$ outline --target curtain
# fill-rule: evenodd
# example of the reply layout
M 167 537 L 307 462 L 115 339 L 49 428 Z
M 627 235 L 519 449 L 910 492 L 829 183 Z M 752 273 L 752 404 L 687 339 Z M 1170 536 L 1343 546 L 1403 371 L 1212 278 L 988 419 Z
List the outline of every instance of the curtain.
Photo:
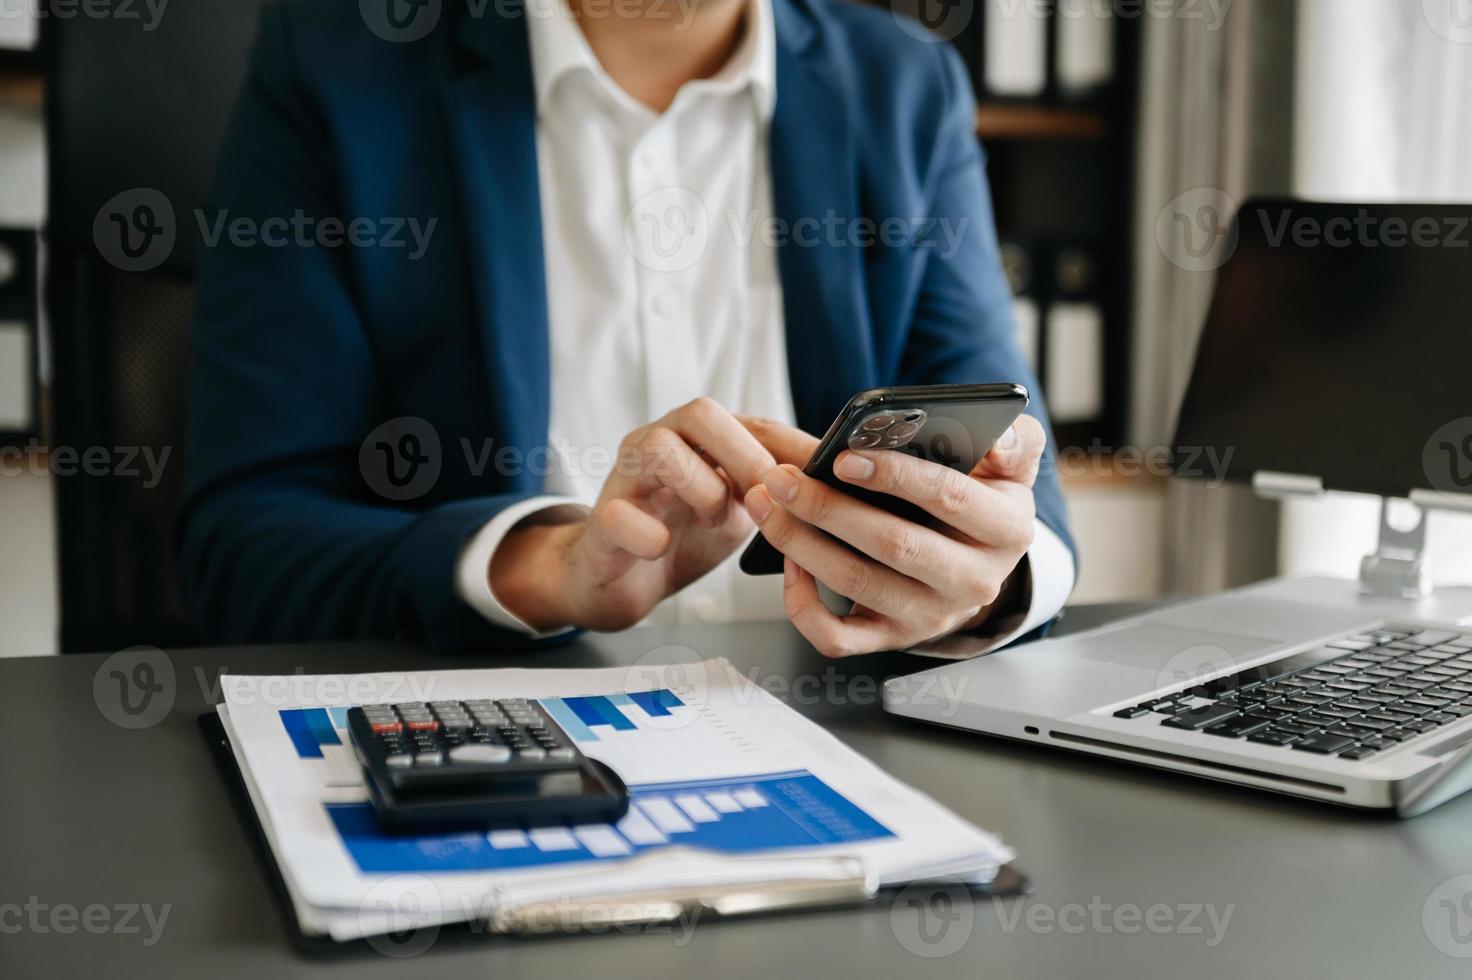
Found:
M 1294 3 L 1289 0 L 1235 0 L 1218 21 L 1190 15 L 1202 5 L 1184 0 L 1174 6 L 1174 16 L 1151 15 L 1144 24 L 1139 169 L 1135 191 L 1136 318 L 1133 331 L 1131 441 L 1140 446 L 1167 446 L 1221 260 L 1183 237 L 1199 216 L 1228 218 L 1236 203 L 1256 194 L 1286 194 L 1292 186 Z M 1276 567 L 1277 507 L 1242 488 L 1173 480 L 1168 488 L 1164 564 L 1167 590 L 1181 595 L 1207 592 L 1273 575 Z

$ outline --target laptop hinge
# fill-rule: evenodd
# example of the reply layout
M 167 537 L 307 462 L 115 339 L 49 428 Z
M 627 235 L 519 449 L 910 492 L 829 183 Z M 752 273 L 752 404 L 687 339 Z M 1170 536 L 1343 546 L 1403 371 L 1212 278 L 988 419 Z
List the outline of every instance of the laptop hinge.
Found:
M 1325 488 L 1321 477 L 1309 475 L 1260 470 L 1252 474 L 1252 488 L 1259 496 L 1272 499 L 1324 496 Z
M 1428 510 L 1409 501 L 1402 502 L 1402 512 L 1409 510 L 1415 518 L 1415 525 L 1405 528 L 1396 527 L 1390 518 L 1391 507 L 1396 502 L 1389 498 L 1381 498 L 1379 538 L 1376 551 L 1362 559 L 1360 569 L 1361 590 L 1372 595 L 1398 598 L 1419 599 L 1431 593 L 1430 568 L 1424 552 Z

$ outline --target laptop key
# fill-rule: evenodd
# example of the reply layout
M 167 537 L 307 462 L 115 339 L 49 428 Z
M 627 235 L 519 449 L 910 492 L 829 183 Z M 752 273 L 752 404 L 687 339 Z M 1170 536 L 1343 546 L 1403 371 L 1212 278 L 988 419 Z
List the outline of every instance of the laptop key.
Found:
M 1184 711 L 1161 722 L 1164 726 L 1187 730 L 1201 730 L 1238 715 L 1239 709 L 1231 705 L 1208 704 Z
M 1297 654 L 1272 662 L 1245 669 L 1237 673 L 1209 681 L 1204 685 L 1211 693 L 1220 693 L 1278 680 L 1300 671 L 1308 670 L 1343 656 L 1346 651 L 1327 647 Z
M 1151 713 L 1151 709 L 1138 705 L 1117 710 L 1113 713 L 1113 717 L 1125 719 L 1135 719 L 1147 715 Z
M 1339 752 L 1353 745 L 1354 739 L 1325 733 L 1309 736 L 1294 743 L 1292 747 L 1296 749 L 1321 754 L 1331 754 Z
M 1368 746 L 1360 745 L 1341 751 L 1338 755 L 1339 758 L 1351 761 L 1358 761 L 1376 753 L 1378 750 Z
M 1248 741 L 1263 744 L 1280 746 L 1289 744 L 1300 738 L 1300 734 L 1287 731 L 1274 727 L 1260 731 L 1248 736 Z
M 1267 728 L 1271 725 L 1271 720 L 1245 715 L 1241 715 L 1205 729 L 1205 733 L 1225 737 L 1243 737 Z

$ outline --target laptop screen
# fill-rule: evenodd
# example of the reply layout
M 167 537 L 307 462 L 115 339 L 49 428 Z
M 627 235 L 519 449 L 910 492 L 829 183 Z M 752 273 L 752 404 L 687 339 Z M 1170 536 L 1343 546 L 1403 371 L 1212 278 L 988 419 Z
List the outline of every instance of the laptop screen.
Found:
M 1321 477 L 1326 488 L 1404 497 L 1413 487 L 1472 494 L 1472 206 L 1370 205 L 1255 200 L 1239 210 L 1236 249 L 1221 270 L 1180 413 L 1174 444 L 1177 475 L 1203 476 L 1198 462 L 1207 446 L 1227 462 L 1227 478 L 1246 482 L 1262 470 Z

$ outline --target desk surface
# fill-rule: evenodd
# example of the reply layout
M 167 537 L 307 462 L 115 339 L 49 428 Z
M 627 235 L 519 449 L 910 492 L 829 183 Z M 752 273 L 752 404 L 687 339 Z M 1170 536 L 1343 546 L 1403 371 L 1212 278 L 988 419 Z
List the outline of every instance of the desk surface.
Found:
M 125 731 L 102 715 L 92 689 L 101 655 L 0 661 L 0 735 L 3 739 L 4 803 L 0 805 L 0 973 L 15 979 L 71 976 L 261 978 L 319 977 L 638 978 L 699 974 L 703 979 L 800 976 L 853 977 L 1249 977 L 1466 977 L 1472 952 L 1472 903 L 1455 907 L 1467 890 L 1442 883 L 1472 871 L 1472 798 L 1407 823 L 889 718 L 880 711 L 873 678 L 920 668 L 925 662 L 897 655 L 831 664 L 809 650 L 785 623 L 650 630 L 589 639 L 537 656 L 545 667 L 616 666 L 671 643 L 730 660 L 758 680 L 867 756 L 1016 846 L 1036 888 L 1026 899 L 919 907 L 887 899 L 874 907 L 761 920 L 700 923 L 693 932 L 512 939 L 448 938 L 408 965 L 369 950 L 323 958 L 296 954 L 270 884 L 194 723 L 215 694 L 220 669 L 276 673 L 498 665 L 511 658 L 440 658 L 394 643 L 178 652 L 171 712 L 152 728 Z M 143 905 L 169 914 L 156 938 L 142 914 L 127 911 Z M 1101 614 L 1080 609 L 1072 626 Z

